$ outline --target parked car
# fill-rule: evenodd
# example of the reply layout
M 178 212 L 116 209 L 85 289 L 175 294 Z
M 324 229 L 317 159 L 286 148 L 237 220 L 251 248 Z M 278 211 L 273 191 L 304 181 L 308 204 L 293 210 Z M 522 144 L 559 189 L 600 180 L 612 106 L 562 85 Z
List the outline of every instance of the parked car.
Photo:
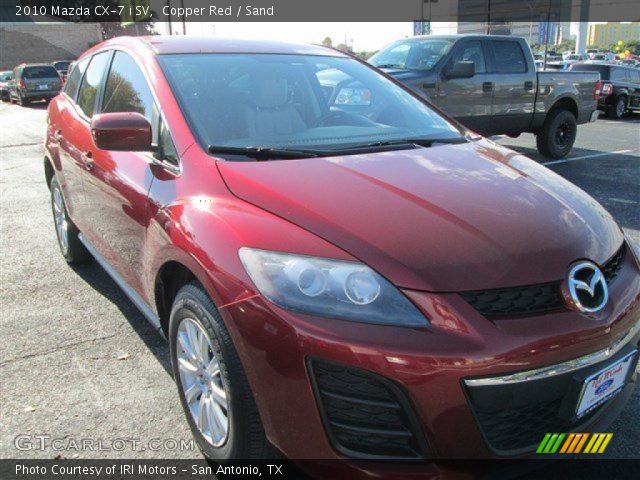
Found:
M 69 69 L 72 62 L 72 60 L 61 60 L 52 62 L 53 67 L 58 71 L 63 83 L 66 81 L 67 74 Z
M 576 137 L 578 124 L 595 121 L 597 117 L 595 93 L 597 74 L 591 73 L 537 72 L 531 51 L 525 40 L 519 37 L 501 36 L 466 36 L 462 35 L 440 36 L 435 35 L 409 38 L 397 41 L 384 48 L 368 61 L 421 94 L 469 128 L 485 136 L 501 134 L 516 136 L 525 131 L 536 134 L 538 150 L 547 157 L 562 158 L 570 152 Z
M 566 56 L 563 56 L 563 61 L 568 64 L 571 64 L 588 60 L 590 58 L 585 54 L 575 54 L 573 53 Z
M 61 79 L 55 68 L 49 64 L 23 64 L 14 68 L 13 73 L 13 78 L 9 84 L 10 101 L 16 101 L 22 106 L 28 105 L 32 101 L 43 100 L 48 101 L 59 93 L 61 85 Z
M 270 42 L 154 36 L 149 38 L 116 37 L 92 48 L 77 60 L 62 93 L 49 104 L 44 165 L 60 252 L 70 264 L 96 258 L 167 341 L 182 409 L 199 447 L 211 459 L 263 458 L 276 449 L 293 458 L 425 460 L 437 457 L 519 456 L 534 450 L 548 430 L 603 432 L 630 395 L 640 339 L 640 266 L 636 251 L 609 213 L 581 190 L 538 163 L 475 134 L 438 112 L 423 98 L 366 63 L 330 48 Z M 334 75 L 340 83 L 323 85 L 320 78 Z M 521 418 L 535 418 L 523 431 Z M 385 476 L 395 479 L 390 464 Z
M 5 101 L 9 101 L 9 82 L 12 77 L 12 71 L 0 71 L 0 100 Z
M 605 112 L 608 116 L 618 119 L 622 118 L 628 110 L 638 110 L 637 98 L 640 93 L 640 70 L 624 66 L 604 64 L 584 64 L 576 64 L 571 66 L 571 72 L 576 71 L 583 72 L 590 71 L 599 73 L 601 78 L 601 84 L 598 102 L 598 107 Z

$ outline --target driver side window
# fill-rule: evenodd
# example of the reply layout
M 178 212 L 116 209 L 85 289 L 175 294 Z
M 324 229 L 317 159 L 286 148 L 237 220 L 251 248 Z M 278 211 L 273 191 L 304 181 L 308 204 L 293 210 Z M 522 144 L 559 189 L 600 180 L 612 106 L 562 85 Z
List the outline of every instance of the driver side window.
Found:
M 145 116 L 152 126 L 153 143 L 158 144 L 158 124 L 159 114 L 150 88 L 144 75 L 131 56 L 121 51 L 116 51 L 111 66 L 106 83 L 102 109 L 103 113 L 114 112 L 136 112 Z
M 475 65 L 475 73 L 486 73 L 486 65 L 482 45 L 480 41 L 468 41 L 461 45 L 452 56 L 451 66 L 459 61 L 473 61 Z

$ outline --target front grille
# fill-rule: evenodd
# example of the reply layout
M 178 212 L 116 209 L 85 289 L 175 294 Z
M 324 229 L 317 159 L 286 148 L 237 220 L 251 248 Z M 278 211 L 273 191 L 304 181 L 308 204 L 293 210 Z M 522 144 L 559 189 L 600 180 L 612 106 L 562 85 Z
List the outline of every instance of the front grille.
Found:
M 571 432 L 586 428 L 591 421 L 603 411 L 612 400 L 607 401 L 579 418 L 575 415 L 585 381 L 605 368 L 626 357 L 636 349 L 636 345 L 629 344 L 610 358 L 578 370 L 553 375 L 543 378 L 513 383 L 498 383 L 490 385 L 474 385 L 463 382 L 469 404 L 487 444 L 496 454 L 505 456 L 526 454 L 535 448 L 547 432 Z M 635 370 L 635 364 L 630 367 Z
M 526 406 L 481 410 L 476 411 L 476 417 L 488 443 L 496 452 L 507 453 L 523 449 L 531 448 L 538 444 L 546 432 L 567 432 L 575 429 L 589 420 L 602 406 L 582 417 L 579 422 L 574 423 L 562 419 L 558 417 L 562 402 L 562 397 L 556 400 L 533 402 Z
M 602 272 L 606 280 L 607 284 L 609 284 L 616 278 L 624 263 L 625 258 L 626 254 L 626 243 L 623 243 L 619 250 L 617 251 L 615 255 L 602 266 Z
M 334 448 L 345 455 L 355 458 L 417 459 L 426 457 L 426 443 L 413 410 L 399 387 L 383 377 L 363 370 L 331 362 L 315 360 L 309 360 L 309 371 L 321 416 L 328 436 Z
M 474 308 L 483 315 L 489 318 L 512 315 L 525 315 L 540 314 L 564 309 L 564 303 L 560 291 L 560 286 L 558 282 L 508 288 L 460 292 L 460 296 Z
M 519 316 L 548 313 L 561 310 L 566 308 L 560 291 L 560 281 L 542 284 L 504 288 L 461 292 L 460 296 L 481 314 L 488 318 L 498 318 L 504 316 Z M 607 284 L 611 284 L 616 278 L 624 263 L 626 252 L 626 245 L 624 242 L 619 250 L 601 267 L 602 272 L 605 277 Z

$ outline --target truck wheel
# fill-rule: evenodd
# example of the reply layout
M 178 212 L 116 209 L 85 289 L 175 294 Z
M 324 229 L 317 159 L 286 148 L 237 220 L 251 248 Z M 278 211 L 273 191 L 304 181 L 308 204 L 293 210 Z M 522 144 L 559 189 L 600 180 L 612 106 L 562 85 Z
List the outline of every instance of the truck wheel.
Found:
M 253 395 L 237 352 L 220 314 L 207 294 L 199 284 L 188 284 L 179 290 L 174 301 L 169 320 L 169 342 L 174 378 L 178 387 L 179 397 L 189 425 L 200 449 L 208 459 L 223 462 L 236 458 L 253 459 L 273 458 L 275 449 L 267 441 Z
M 538 132 L 536 140 L 538 150 L 543 156 L 556 159 L 563 158 L 570 152 L 576 139 L 577 129 L 576 119 L 570 111 L 562 109 L 558 109 L 549 113 L 543 124 L 542 129 Z
M 29 100 L 23 97 L 19 92 L 18 97 L 18 104 L 22 107 L 29 105 Z
M 624 115 L 626 111 L 627 107 L 627 100 L 625 96 L 621 95 L 616 100 L 615 104 L 608 106 L 607 112 L 608 116 L 617 119 L 621 119 Z

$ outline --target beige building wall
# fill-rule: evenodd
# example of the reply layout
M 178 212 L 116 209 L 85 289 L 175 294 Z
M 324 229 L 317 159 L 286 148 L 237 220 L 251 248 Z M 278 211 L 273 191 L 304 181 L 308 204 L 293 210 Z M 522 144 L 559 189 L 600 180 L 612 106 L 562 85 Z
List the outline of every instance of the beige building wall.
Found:
M 602 48 L 607 48 L 611 45 L 621 40 L 625 42 L 632 40 L 640 40 L 640 22 L 631 22 L 627 23 L 619 22 L 611 22 L 607 23 L 593 23 L 588 26 L 587 45 L 597 45 Z
M 99 24 L 80 23 L 71 25 L 56 23 L 2 23 L 0 27 L 0 70 L 9 70 L 22 63 L 30 63 L 49 62 L 62 59 L 75 59 L 89 47 L 103 40 Z

